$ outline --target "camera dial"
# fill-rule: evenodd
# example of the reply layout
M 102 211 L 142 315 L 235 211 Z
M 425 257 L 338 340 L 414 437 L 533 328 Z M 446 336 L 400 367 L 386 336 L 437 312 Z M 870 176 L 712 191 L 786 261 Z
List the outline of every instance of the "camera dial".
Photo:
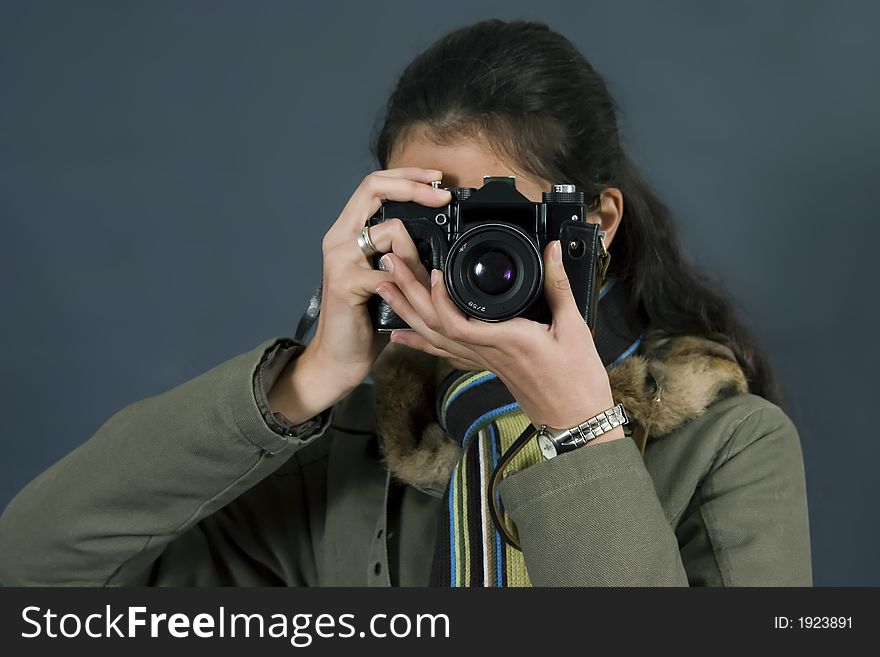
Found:
M 463 201 L 468 199 L 476 189 L 468 187 L 454 187 L 452 188 L 448 188 L 448 190 L 452 195 L 453 199 L 457 201 Z

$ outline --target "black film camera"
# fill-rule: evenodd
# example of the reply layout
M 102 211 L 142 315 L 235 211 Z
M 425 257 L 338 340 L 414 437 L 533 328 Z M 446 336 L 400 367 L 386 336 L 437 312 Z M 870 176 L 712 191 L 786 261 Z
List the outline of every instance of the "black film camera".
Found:
M 396 217 L 402 221 L 416 246 L 421 260 L 428 271 L 434 268 L 444 271 L 445 283 L 452 300 L 464 314 L 488 322 L 503 321 L 517 316 L 547 324 L 553 320 L 543 292 L 544 280 L 543 250 L 550 241 L 560 238 L 564 265 L 578 307 L 586 323 L 593 330 L 598 291 L 609 260 L 599 225 L 586 221 L 587 206 L 583 194 L 572 185 L 560 184 L 543 193 L 541 204 L 531 201 L 516 190 L 514 177 L 485 176 L 481 188 L 450 188 L 452 199 L 448 206 L 433 208 L 410 202 L 385 202 L 368 224 L 375 225 Z M 368 306 L 374 328 L 381 332 L 410 328 L 380 296 L 374 295 Z M 384 270 L 378 255 L 372 257 L 374 269 Z

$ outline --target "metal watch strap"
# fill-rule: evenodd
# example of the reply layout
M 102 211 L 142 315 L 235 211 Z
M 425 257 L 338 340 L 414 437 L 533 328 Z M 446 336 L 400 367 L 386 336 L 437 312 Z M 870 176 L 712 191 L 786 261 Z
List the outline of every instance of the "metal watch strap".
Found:
M 542 424 L 537 433 L 537 441 L 543 455 L 548 459 L 569 451 L 586 444 L 591 440 L 617 427 L 629 423 L 629 419 L 622 404 L 620 403 L 608 409 L 571 428 L 565 429 L 554 429 Z

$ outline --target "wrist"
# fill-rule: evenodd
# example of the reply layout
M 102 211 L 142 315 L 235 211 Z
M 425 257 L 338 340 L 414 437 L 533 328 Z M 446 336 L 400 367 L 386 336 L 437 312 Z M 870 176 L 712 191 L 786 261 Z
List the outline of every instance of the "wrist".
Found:
M 293 424 L 304 422 L 330 407 L 350 392 L 351 388 L 346 385 L 337 385 L 337 381 L 320 368 L 320 364 L 315 357 L 314 351 L 307 346 L 303 352 L 290 360 L 267 395 L 267 401 L 271 411 L 280 413 Z
M 561 427 L 542 424 L 536 435 L 538 446 L 546 458 L 552 458 L 560 454 L 571 451 L 590 443 L 601 443 L 624 438 L 623 425 L 630 421 L 622 404 L 616 404 L 578 423 Z
M 593 445 L 601 443 L 610 442 L 621 439 L 626 437 L 622 426 L 618 426 L 603 434 L 590 440 L 586 445 Z
M 559 403 L 555 404 L 553 409 L 546 412 L 538 412 L 533 415 L 529 413 L 531 423 L 536 427 L 543 425 L 556 430 L 567 429 L 578 425 L 588 419 L 593 417 L 614 406 L 615 403 L 610 396 L 606 400 L 584 404 L 582 400 L 576 402 L 572 400 L 559 400 Z

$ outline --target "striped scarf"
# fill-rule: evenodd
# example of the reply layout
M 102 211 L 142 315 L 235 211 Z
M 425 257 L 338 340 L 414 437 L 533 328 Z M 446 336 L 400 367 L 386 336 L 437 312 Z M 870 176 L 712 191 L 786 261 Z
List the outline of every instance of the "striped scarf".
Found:
M 531 422 L 503 383 L 490 371 L 470 371 L 454 370 L 438 385 L 435 411 L 440 424 L 448 434 L 462 446 L 462 457 L 452 472 L 440 513 L 430 584 L 434 586 L 531 586 L 522 553 L 505 542 L 491 520 L 487 489 L 493 469 L 505 452 Z M 628 306 L 623 284 L 615 286 L 616 277 L 608 276 L 600 289 L 601 311 L 597 315 L 594 337 L 598 353 L 608 370 L 636 351 L 644 333 L 644 325 Z M 508 475 L 543 460 L 536 441 L 531 439 L 503 472 Z M 504 522 L 511 524 L 499 497 L 498 504 Z

